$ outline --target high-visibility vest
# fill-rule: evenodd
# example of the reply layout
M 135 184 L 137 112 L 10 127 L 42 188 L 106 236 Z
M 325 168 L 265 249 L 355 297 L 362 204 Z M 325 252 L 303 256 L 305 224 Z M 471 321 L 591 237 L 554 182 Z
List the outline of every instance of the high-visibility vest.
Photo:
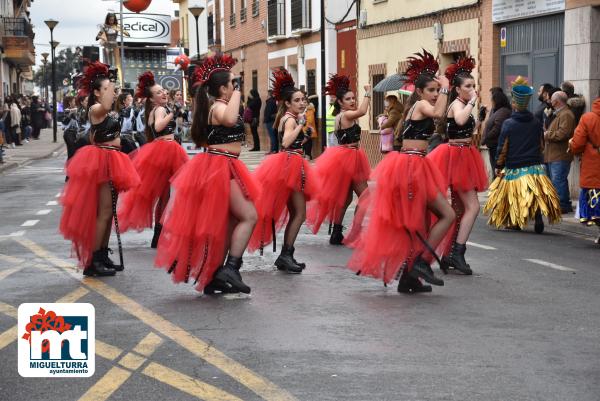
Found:
M 327 112 L 326 119 L 326 133 L 329 134 L 333 133 L 335 130 L 335 116 L 333 116 L 334 109 L 334 105 L 330 105 Z

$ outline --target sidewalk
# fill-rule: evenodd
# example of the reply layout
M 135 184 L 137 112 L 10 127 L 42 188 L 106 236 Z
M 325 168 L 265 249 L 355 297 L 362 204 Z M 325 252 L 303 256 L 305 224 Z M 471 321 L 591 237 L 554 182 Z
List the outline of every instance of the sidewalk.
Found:
M 14 149 L 6 146 L 3 147 L 4 151 L 4 163 L 0 165 L 0 173 L 23 165 L 31 161 L 51 157 L 59 153 L 66 147 L 62 137 L 62 129 L 58 129 L 57 134 L 57 143 L 52 142 L 52 128 L 42 129 L 39 140 L 32 140 L 28 143 L 22 142 L 24 146 L 19 146 Z

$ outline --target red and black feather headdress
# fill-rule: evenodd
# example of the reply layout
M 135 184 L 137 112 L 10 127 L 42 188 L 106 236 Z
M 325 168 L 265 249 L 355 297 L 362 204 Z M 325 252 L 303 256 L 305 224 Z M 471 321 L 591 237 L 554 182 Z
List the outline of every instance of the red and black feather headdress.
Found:
M 439 64 L 433 55 L 424 49 L 422 53 L 416 53 L 412 56 L 407 59 L 409 66 L 405 73 L 407 78 L 406 83 L 415 83 L 420 76 L 425 74 L 431 76 L 435 76 L 439 68 Z
M 334 96 L 341 91 L 346 92 L 350 91 L 350 77 L 345 75 L 335 74 L 331 74 L 330 78 L 325 87 L 325 92 L 327 95 Z
M 284 93 L 287 91 L 295 91 L 295 83 L 293 78 L 289 72 L 285 68 L 281 67 L 281 68 L 274 70 L 272 76 L 271 81 L 273 89 L 272 90 L 272 94 L 275 99 L 280 101 L 283 100 Z
M 195 69 L 191 77 L 192 87 L 204 84 L 214 72 L 221 71 L 230 71 L 233 66 L 237 63 L 238 60 L 227 54 L 218 53 L 213 56 L 208 57 L 202 60 L 198 66 Z
M 452 86 L 457 84 L 454 81 L 456 77 L 462 74 L 470 75 L 476 64 L 473 57 L 461 57 L 454 63 L 448 66 L 445 72 L 445 75 L 448 79 Z
M 146 92 L 146 88 L 150 88 L 156 84 L 156 82 L 153 74 L 151 71 L 147 71 L 143 73 L 138 77 L 138 83 L 135 94 L 135 97 L 140 98 L 147 97 Z
M 105 78 L 110 79 L 111 77 L 110 69 L 109 65 L 99 62 L 100 61 L 91 62 L 87 59 L 83 59 L 83 71 L 81 75 L 77 81 L 78 95 L 81 96 L 87 96 L 91 93 L 94 82 L 99 78 Z

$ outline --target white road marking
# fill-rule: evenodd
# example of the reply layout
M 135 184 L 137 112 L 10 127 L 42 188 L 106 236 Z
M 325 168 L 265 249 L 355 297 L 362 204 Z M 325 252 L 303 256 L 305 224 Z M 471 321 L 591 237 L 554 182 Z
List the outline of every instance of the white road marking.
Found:
M 58 202 L 56 201 L 50 201 L 45 205 L 50 206 L 54 206 L 58 205 Z
M 39 221 L 40 220 L 27 220 L 20 226 L 25 227 L 32 227 L 36 225 Z
M 36 215 L 48 215 L 53 210 L 49 209 L 45 209 L 43 210 L 39 210 L 37 213 L 36 211 Z
M 576 270 L 571 268 L 559 265 L 541 260 L 537 259 L 524 259 L 524 260 L 540 265 L 562 271 L 575 272 L 576 272 Z
M 486 245 L 476 243 L 472 242 L 467 242 L 467 245 L 487 250 L 497 250 L 497 248 Z
M 61 193 L 57 193 L 55 196 L 55 198 L 59 198 L 61 195 Z
M 27 232 L 24 230 L 20 231 L 14 232 L 8 235 L 10 237 L 18 237 L 25 236 L 23 235 Z

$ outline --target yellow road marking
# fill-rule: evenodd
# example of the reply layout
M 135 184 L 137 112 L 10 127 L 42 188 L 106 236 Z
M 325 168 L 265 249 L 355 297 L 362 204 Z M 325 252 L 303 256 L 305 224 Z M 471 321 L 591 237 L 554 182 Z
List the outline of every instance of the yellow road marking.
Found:
M 132 315 L 164 336 L 172 340 L 193 354 L 216 367 L 236 380 L 267 401 L 288 401 L 297 400 L 291 394 L 232 359 L 205 342 L 197 338 L 180 327 L 168 321 L 161 316 L 136 302 L 100 280 L 88 277 L 81 282 L 95 291 L 109 301 Z M 43 258 L 56 266 L 63 269 L 81 281 L 80 275 L 75 273 L 75 266 L 62 259 L 56 257 L 39 245 L 26 238 L 15 238 L 14 240 L 30 250 L 39 257 Z
M 131 376 L 131 372 L 127 370 L 117 367 L 112 367 L 103 377 L 94 384 L 83 396 L 79 398 L 79 401 L 100 401 L 108 399 L 113 393 L 115 391 L 124 384 L 127 379 Z
M 117 347 L 111 345 L 103 342 L 97 339 L 96 340 L 95 348 L 96 352 L 96 355 L 108 360 L 113 361 L 118 358 L 123 351 Z
M 163 341 L 159 336 L 151 332 L 139 343 L 134 347 L 133 351 L 144 356 L 149 357 Z
M 74 303 L 90 292 L 85 287 L 80 287 L 73 291 L 56 301 L 56 303 Z
M 121 366 L 133 371 L 134 371 L 140 368 L 147 359 L 141 356 L 132 353 L 128 353 L 118 362 Z
M 23 266 L 19 267 L 10 268 L 5 270 L 0 271 L 0 281 L 4 279 L 10 275 L 19 271 L 23 269 Z
M 2 254 L 0 254 L 0 261 L 4 261 L 13 264 L 17 264 L 22 263 L 26 260 L 23 259 L 8 255 Z
M 144 374 L 159 381 L 169 385 L 198 398 L 209 401 L 240 401 L 242 400 L 209 384 L 180 373 L 167 367 L 152 362 L 141 372 Z
M 16 340 L 18 332 L 18 328 L 15 324 L 14 326 L 10 328 L 2 333 L 0 333 L 0 350 L 1 350 Z
M 18 312 L 17 308 L 16 308 L 11 305 L 6 304 L 2 302 L 0 302 L 0 313 L 6 315 L 15 319 L 17 319 L 18 316 Z

